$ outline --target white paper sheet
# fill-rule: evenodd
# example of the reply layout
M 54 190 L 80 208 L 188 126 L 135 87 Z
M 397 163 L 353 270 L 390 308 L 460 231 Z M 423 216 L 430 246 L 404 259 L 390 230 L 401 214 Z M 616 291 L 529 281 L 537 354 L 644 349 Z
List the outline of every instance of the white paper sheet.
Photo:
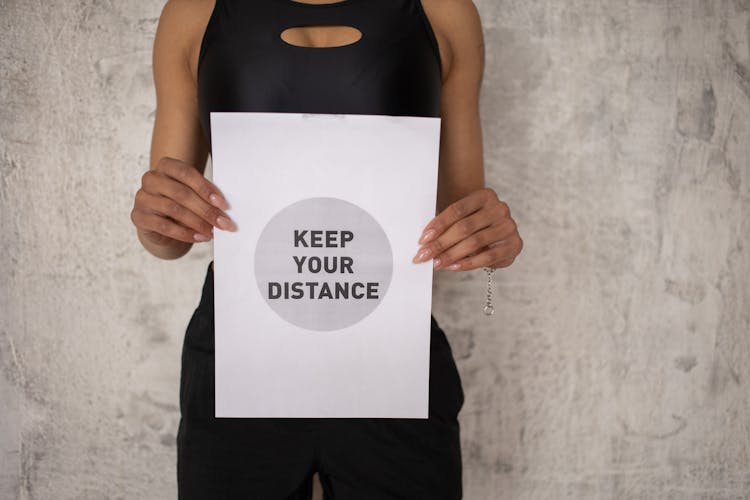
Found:
M 240 228 L 236 232 L 214 231 L 214 261 L 216 417 L 348 417 L 427 418 L 432 270 L 431 262 L 412 264 L 421 230 L 435 214 L 440 118 L 279 113 L 211 113 L 213 179 L 233 207 L 227 211 Z

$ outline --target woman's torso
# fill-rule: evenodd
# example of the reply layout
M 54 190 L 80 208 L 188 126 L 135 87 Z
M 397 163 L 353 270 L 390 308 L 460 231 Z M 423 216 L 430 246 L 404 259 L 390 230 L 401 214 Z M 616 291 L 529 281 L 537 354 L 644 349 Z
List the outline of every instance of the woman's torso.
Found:
M 199 39 L 196 71 L 199 115 L 201 130 L 210 149 L 210 111 L 338 113 L 419 116 L 439 116 L 443 68 L 437 35 L 420 0 L 346 0 L 335 3 L 314 4 L 283 0 L 215 0 L 209 19 Z M 279 37 L 286 28 L 307 25 L 334 25 L 355 27 L 363 34 L 356 43 L 339 47 L 318 48 L 289 45 Z
M 210 146 L 210 111 L 241 111 L 374 114 L 416 116 L 440 116 L 441 64 L 437 38 L 419 0 L 347 0 L 335 3 L 319 4 L 302 3 L 291 0 L 216 0 L 199 48 L 197 75 L 198 106 L 202 131 Z M 279 36 L 287 28 L 306 25 L 333 25 L 354 27 L 362 33 L 361 39 L 349 45 L 321 48 L 290 45 Z

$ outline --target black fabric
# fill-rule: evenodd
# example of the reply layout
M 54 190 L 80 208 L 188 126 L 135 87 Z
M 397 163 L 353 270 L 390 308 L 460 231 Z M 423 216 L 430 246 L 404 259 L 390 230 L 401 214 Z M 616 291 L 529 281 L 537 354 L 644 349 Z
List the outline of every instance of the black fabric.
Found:
M 462 474 L 459 425 L 457 418 L 464 401 L 460 377 L 445 333 L 432 316 L 431 331 L 428 419 L 338 418 L 329 419 L 293 418 L 214 418 L 214 317 L 213 270 L 209 263 L 200 301 L 189 322 L 183 344 L 180 389 L 181 418 L 177 438 L 178 456 L 177 471 L 179 498 L 183 500 L 257 499 L 262 500 L 310 500 L 312 475 L 318 471 L 327 500 L 386 500 L 390 499 L 427 500 L 454 500 L 462 498 Z
M 446 336 L 433 317 L 431 325 L 429 419 L 218 419 L 214 417 L 214 340 L 213 269 L 209 263 L 200 302 L 190 320 L 183 343 L 180 394 L 181 417 L 177 439 L 178 453 L 177 469 L 179 498 L 183 500 L 225 499 L 298 500 L 311 498 L 311 477 L 319 472 L 327 500 L 460 499 L 462 495 L 462 474 L 458 416 L 464 400 L 460 377 Z M 201 43 L 198 72 L 198 101 L 202 131 L 210 145 L 210 111 L 247 111 L 367 114 L 440 117 L 441 68 L 437 42 L 419 0 L 346 0 L 340 3 L 311 5 L 285 0 L 217 0 Z M 361 30 L 363 37 L 352 45 L 330 48 L 298 47 L 286 44 L 278 35 L 289 26 L 322 25 L 348 25 Z
M 202 129 L 210 145 L 210 111 L 289 112 L 418 116 L 440 116 L 441 67 L 437 41 L 419 0 L 348 0 L 332 4 L 305 4 L 288 0 L 217 0 L 202 40 L 198 64 L 198 102 Z M 306 25 L 345 25 L 360 29 L 363 38 L 350 45 L 322 48 L 292 46 L 283 41 L 279 34 L 287 28 Z

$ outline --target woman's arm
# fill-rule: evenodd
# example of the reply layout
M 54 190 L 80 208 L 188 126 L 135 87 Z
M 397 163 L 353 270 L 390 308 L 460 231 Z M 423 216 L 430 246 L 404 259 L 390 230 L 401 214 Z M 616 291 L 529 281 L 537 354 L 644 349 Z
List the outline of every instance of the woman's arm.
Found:
M 478 12 L 471 0 L 423 0 L 425 10 L 432 22 L 438 41 L 443 62 L 443 82 L 441 92 L 441 118 L 440 159 L 438 179 L 438 212 L 444 210 L 447 206 L 474 191 L 484 187 L 483 149 L 479 107 L 479 97 L 484 68 L 484 47 L 481 23 Z
M 471 0 L 423 0 L 423 4 L 436 32 L 441 49 L 444 69 L 441 106 L 442 117 L 440 159 L 438 179 L 438 214 L 425 228 L 419 242 L 422 246 L 413 260 L 420 263 L 432 258 L 435 269 L 469 270 L 481 267 L 505 267 L 511 264 L 521 250 L 523 244 L 507 205 L 499 200 L 494 190 L 485 187 L 482 136 L 479 107 L 480 90 L 484 69 L 484 46 L 480 15 Z
M 211 0 L 169 0 L 162 10 L 153 46 L 153 75 L 156 92 L 156 112 L 150 151 L 150 167 L 142 179 L 142 187 L 137 193 L 131 218 L 136 226 L 139 240 L 150 253 L 164 259 L 175 259 L 185 255 L 196 241 L 206 241 L 211 238 L 213 226 L 229 229 L 233 224 L 222 210 L 228 207 L 217 187 L 203 177 L 208 151 L 208 147 L 200 127 L 197 98 L 196 59 L 201 37 L 213 5 Z M 228 222 L 221 220 L 220 216 L 226 217 Z

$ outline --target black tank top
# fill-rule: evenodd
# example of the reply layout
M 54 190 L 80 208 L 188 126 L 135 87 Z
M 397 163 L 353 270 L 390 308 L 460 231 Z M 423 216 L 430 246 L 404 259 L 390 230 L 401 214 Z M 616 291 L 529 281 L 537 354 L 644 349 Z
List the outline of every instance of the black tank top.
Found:
M 217 0 L 202 39 L 198 63 L 198 104 L 202 129 L 210 146 L 210 111 L 280 112 L 393 115 L 439 117 L 440 113 L 441 65 L 437 41 L 420 0 L 348 0 L 326 4 L 307 4 L 290 0 Z M 356 27 L 363 35 L 358 41 L 350 45 L 322 48 L 294 46 L 282 40 L 279 34 L 287 28 L 311 25 L 338 25 Z

